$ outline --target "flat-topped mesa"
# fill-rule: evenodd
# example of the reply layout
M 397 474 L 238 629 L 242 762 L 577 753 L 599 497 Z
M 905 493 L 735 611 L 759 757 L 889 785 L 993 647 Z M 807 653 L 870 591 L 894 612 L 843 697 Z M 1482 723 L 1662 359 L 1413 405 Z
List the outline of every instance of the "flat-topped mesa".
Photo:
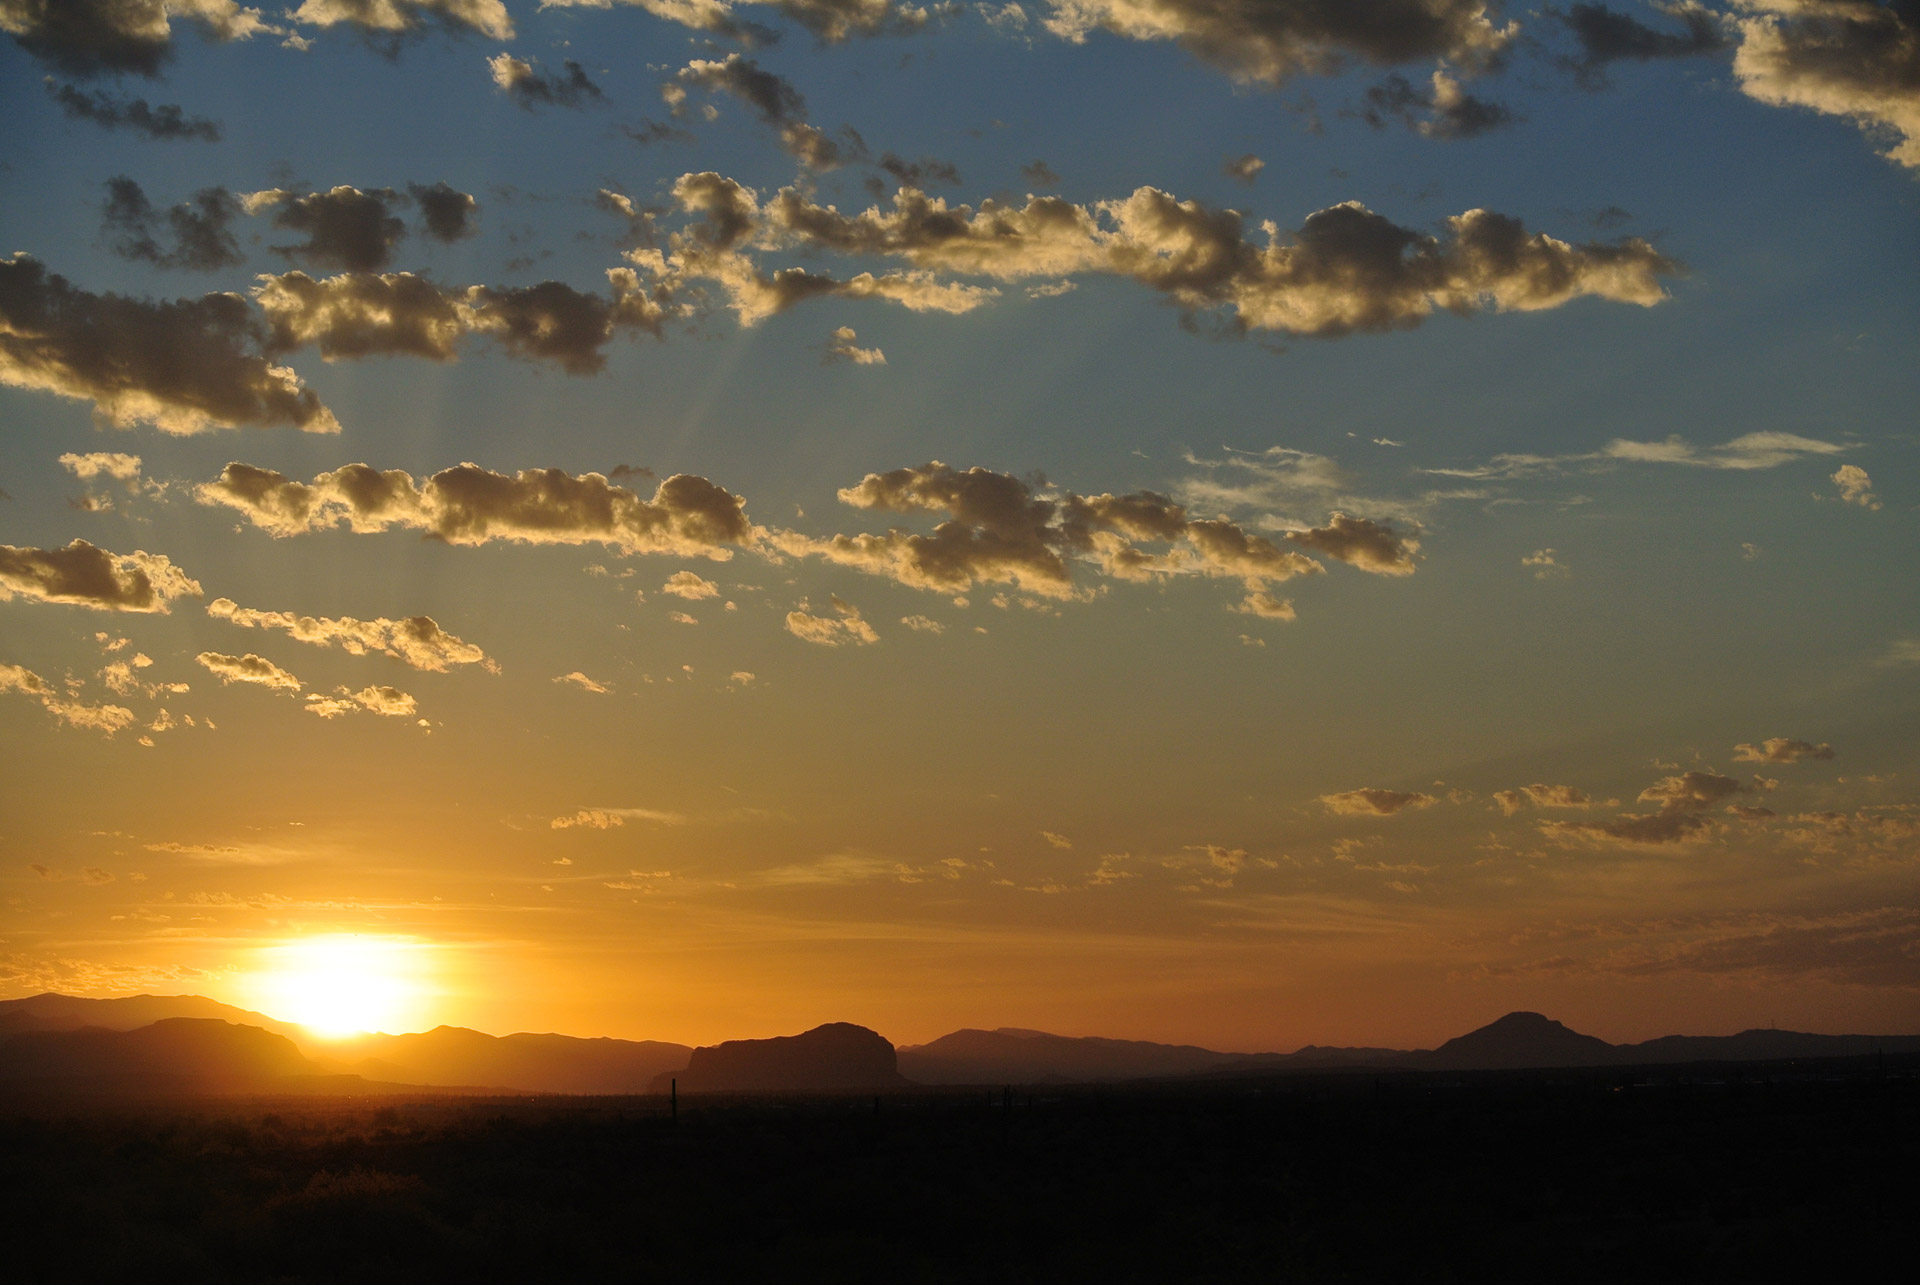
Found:
M 673 1081 L 685 1092 L 841 1092 L 887 1090 L 908 1087 L 911 1083 L 900 1075 L 894 1046 L 874 1031 L 849 1023 L 829 1023 L 794 1036 L 732 1041 L 694 1049 L 685 1070 L 658 1075 L 653 1082 L 653 1092 L 666 1092 Z

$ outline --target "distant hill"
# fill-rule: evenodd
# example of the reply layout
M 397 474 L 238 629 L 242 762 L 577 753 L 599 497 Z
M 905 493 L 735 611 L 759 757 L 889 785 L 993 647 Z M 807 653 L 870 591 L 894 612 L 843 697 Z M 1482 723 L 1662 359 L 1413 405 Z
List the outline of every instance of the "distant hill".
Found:
M 312 1075 L 315 1069 L 288 1038 L 251 1026 L 239 1026 L 214 1018 L 168 1018 L 128 1032 L 93 1026 L 74 1030 L 40 1030 L 20 1033 L 0 1044 L 0 1081 L 44 1080 L 71 1083 L 93 1080 L 136 1081 L 167 1080 L 208 1087 L 232 1088 L 264 1086 L 287 1077 Z
M 991 1030 L 963 1029 L 922 1045 L 898 1049 L 899 1072 L 917 1083 L 932 1085 L 1000 1083 L 1094 1082 L 1203 1074 L 1227 1066 L 1269 1065 L 1285 1059 L 1275 1054 L 1229 1054 L 1198 1047 L 1096 1037 L 1070 1037 L 1014 1028 Z
M 1876 1053 L 1920 1053 L 1920 1036 L 1827 1035 L 1758 1028 L 1727 1036 L 1667 1036 L 1635 1044 L 1614 1046 L 1623 1063 L 1645 1065 L 1705 1062 L 1741 1062 L 1871 1056 Z
M 724 1042 L 719 1045 L 694 1049 L 686 1067 L 675 1075 L 664 1072 L 653 1081 L 653 1092 L 665 1092 L 676 1078 L 680 1090 L 690 1092 L 820 1092 L 884 1090 L 911 1087 L 898 1069 L 895 1048 L 876 1032 L 850 1023 L 829 1023 L 794 1036 Z
M 486 1085 L 532 1092 L 615 1095 L 648 1093 L 655 1077 L 685 1069 L 694 1050 L 684 1044 L 522 1033 L 499 1037 L 464 1028 L 442 1026 L 426 1033 L 363 1036 L 329 1046 L 316 1059 L 324 1066 L 377 1079 L 403 1080 L 427 1086 Z
M 1534 1012 L 1513 1012 L 1479 1029 L 1450 1040 L 1429 1053 L 1410 1057 L 1407 1064 L 1431 1069 L 1476 1070 L 1564 1068 L 1612 1065 L 1622 1061 L 1615 1047 L 1604 1040 L 1572 1031 L 1561 1023 Z
M 18 1032 L 36 1030 L 77 1030 L 87 1026 L 125 1032 L 171 1018 L 215 1019 L 272 1032 L 300 1043 L 312 1037 L 298 1025 L 194 995 L 170 996 L 141 995 L 102 999 L 77 997 L 48 992 L 26 998 L 0 1001 L 0 1040 Z

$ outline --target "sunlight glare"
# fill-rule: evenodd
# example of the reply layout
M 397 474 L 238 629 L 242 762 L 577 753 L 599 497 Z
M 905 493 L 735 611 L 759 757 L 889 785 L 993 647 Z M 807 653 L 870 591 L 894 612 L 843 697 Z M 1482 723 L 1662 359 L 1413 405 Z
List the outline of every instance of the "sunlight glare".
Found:
M 417 1028 L 427 997 L 428 947 L 407 938 L 338 934 L 306 938 L 266 949 L 253 985 L 260 1009 L 275 1017 L 302 1025 L 322 1035 L 341 1036 L 376 1030 L 393 1031 Z

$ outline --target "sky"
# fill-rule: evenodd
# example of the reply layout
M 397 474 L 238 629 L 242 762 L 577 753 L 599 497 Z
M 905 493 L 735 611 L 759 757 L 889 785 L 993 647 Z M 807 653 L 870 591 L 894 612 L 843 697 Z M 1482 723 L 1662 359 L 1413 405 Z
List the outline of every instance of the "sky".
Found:
M 196 993 L 268 1011 L 329 975 L 366 974 L 365 1023 L 715 1042 L 855 1020 L 904 1045 L 970 1025 L 1286 1051 L 1308 1043 L 1425 1047 L 1519 1008 L 1616 1041 L 1768 1025 L 1829 1032 L 1920 1030 L 1920 3 L 1766 0 L 1530 7 L 1459 0 L 1061 0 L 916 6 L 881 0 L 313 0 L 0 0 L 0 995 Z

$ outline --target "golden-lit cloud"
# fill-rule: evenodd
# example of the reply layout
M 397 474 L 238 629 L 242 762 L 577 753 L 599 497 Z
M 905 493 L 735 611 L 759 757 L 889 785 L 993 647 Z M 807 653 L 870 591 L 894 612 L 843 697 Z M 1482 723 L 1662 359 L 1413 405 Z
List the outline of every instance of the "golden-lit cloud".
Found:
M 218 479 L 194 490 L 201 504 L 231 506 L 268 533 L 283 537 L 345 525 L 359 533 L 412 528 L 454 545 L 477 545 L 496 540 L 555 545 L 606 544 L 628 554 L 657 553 L 726 559 L 752 535 L 743 500 L 701 477 L 679 473 L 660 482 L 649 500 L 597 473 L 574 475 L 558 469 L 522 470 L 509 476 L 464 463 L 417 481 L 407 472 L 352 464 L 301 483 L 277 472 L 236 462 L 228 464 Z
M 611 686 L 593 679 L 584 673 L 576 670 L 552 679 L 553 683 L 569 685 L 594 694 L 607 694 L 612 690 Z
M 303 686 L 301 680 L 269 660 L 252 653 L 239 656 L 204 650 L 195 657 L 198 663 L 220 678 L 223 684 L 241 683 L 259 685 L 292 692 L 301 690 Z
M 735 15 L 735 5 L 767 6 L 804 28 L 822 43 L 837 44 L 855 36 L 872 37 L 912 33 L 924 27 L 930 18 L 926 9 L 892 0 L 732 0 L 608 0 L 543 0 L 546 7 L 581 7 L 606 8 L 616 2 L 641 8 L 653 16 L 697 30 L 723 36 L 741 37 L 751 35 L 750 25 Z
M 373 685 L 355 691 L 343 686 L 336 689 L 335 694 L 308 693 L 303 708 L 325 720 L 363 711 L 387 717 L 410 717 L 418 713 L 415 698 L 407 693 L 388 685 Z
M 853 328 L 844 326 L 835 329 L 830 335 L 825 359 L 829 363 L 848 363 L 856 365 L 886 365 L 885 353 L 878 348 L 862 348 L 856 345 L 857 335 Z
M 572 814 L 554 817 L 549 823 L 551 829 L 558 830 L 577 828 L 604 830 L 619 828 L 631 820 L 670 826 L 685 825 L 686 817 L 679 813 L 655 809 L 633 808 L 595 808 L 582 808 Z
M 693 601 L 717 598 L 720 594 L 719 586 L 688 569 L 673 573 L 661 587 L 662 592 Z
M 297 23 L 323 28 L 346 24 L 371 32 L 400 35 L 416 32 L 431 22 L 467 27 L 498 41 L 514 37 L 514 26 L 502 0 L 305 0 L 288 16 Z
M 1807 759 L 1830 760 L 1836 757 L 1836 752 L 1830 744 L 1824 742 L 1817 744 L 1793 738 L 1777 737 L 1769 738 L 1758 744 L 1742 743 L 1734 746 L 1734 761 L 1741 762 L 1779 764 L 1791 764 Z
M 1319 801 L 1329 812 L 1337 815 L 1374 816 L 1394 815 L 1406 810 L 1420 810 L 1431 806 L 1439 800 L 1431 794 L 1369 787 L 1319 796 Z
M 140 476 L 142 461 L 139 456 L 115 452 L 95 452 L 86 454 L 64 453 L 57 461 L 77 477 L 86 480 L 103 477 L 129 483 L 136 482 Z
M 201 595 L 202 587 L 164 556 L 140 551 L 120 556 L 77 538 L 61 550 L 0 545 L 0 602 L 17 596 L 32 600 L 79 605 L 96 609 L 140 613 L 167 613 L 174 598 Z
M 603 98 L 602 92 L 579 63 L 569 59 L 563 61 L 564 75 L 538 70 L 533 64 L 503 52 L 487 60 L 492 82 L 521 108 L 531 110 L 538 106 L 557 106 L 576 109 Z
M 317 617 L 239 607 L 230 599 L 222 597 L 208 604 L 208 615 L 242 627 L 279 630 L 302 642 L 325 647 L 338 646 L 355 656 L 375 652 L 398 659 L 416 669 L 444 672 L 454 665 L 479 664 L 497 672 L 497 667 L 480 648 L 444 631 L 431 617 L 418 616 L 397 620 L 382 617 L 369 620 Z
M 83 291 L 26 254 L 0 260 L 0 383 L 92 402 L 101 421 L 122 428 L 145 424 L 173 434 L 190 434 L 223 427 L 291 425 L 310 432 L 337 432 L 340 424 L 293 371 L 269 360 L 266 329 L 241 296 L 223 293 L 165 302 Z
M 1390 524 L 1363 518 L 1358 518 L 1336 511 L 1329 515 L 1327 526 L 1288 532 L 1286 538 L 1331 558 L 1377 574 L 1400 576 L 1413 574 L 1420 542 L 1395 530 Z
M 1527 807 L 1571 809 L 1585 809 L 1591 806 L 1592 799 L 1586 792 L 1572 786 L 1543 784 L 1536 783 L 1511 789 L 1497 791 L 1491 796 L 1504 815 L 1511 816 Z
M 835 616 L 810 615 L 805 603 L 785 616 L 785 628 L 796 637 L 808 642 L 831 647 L 843 645 L 867 645 L 879 642 L 879 635 L 863 617 L 858 609 L 834 595 L 830 600 Z
M 1859 0 L 1732 0 L 1746 15 L 1737 20 L 1740 41 L 1732 68 L 1743 92 L 1759 101 L 1780 106 L 1796 106 L 1851 119 L 1866 130 L 1897 140 L 1885 155 L 1902 166 L 1920 169 L 1920 18 L 1909 4 Z
M 1839 490 L 1842 502 L 1871 510 L 1878 510 L 1881 506 L 1880 500 L 1873 494 L 1871 477 L 1865 469 L 1855 465 L 1843 465 L 1831 476 L 1831 480 Z
M 1659 805 L 1654 813 L 1624 814 L 1609 820 L 1588 822 L 1542 821 L 1541 830 L 1554 838 L 1600 843 L 1655 846 L 1675 844 L 1710 835 L 1714 826 L 1704 813 L 1749 788 L 1740 781 L 1710 771 L 1692 770 L 1662 778 L 1641 792 L 1636 801 Z
M 0 661 L 0 693 L 17 692 L 38 700 L 43 707 L 58 720 L 76 728 L 101 732 L 109 736 L 133 723 L 136 719 L 131 710 L 112 704 L 91 705 L 63 696 L 39 675 L 21 666 Z

